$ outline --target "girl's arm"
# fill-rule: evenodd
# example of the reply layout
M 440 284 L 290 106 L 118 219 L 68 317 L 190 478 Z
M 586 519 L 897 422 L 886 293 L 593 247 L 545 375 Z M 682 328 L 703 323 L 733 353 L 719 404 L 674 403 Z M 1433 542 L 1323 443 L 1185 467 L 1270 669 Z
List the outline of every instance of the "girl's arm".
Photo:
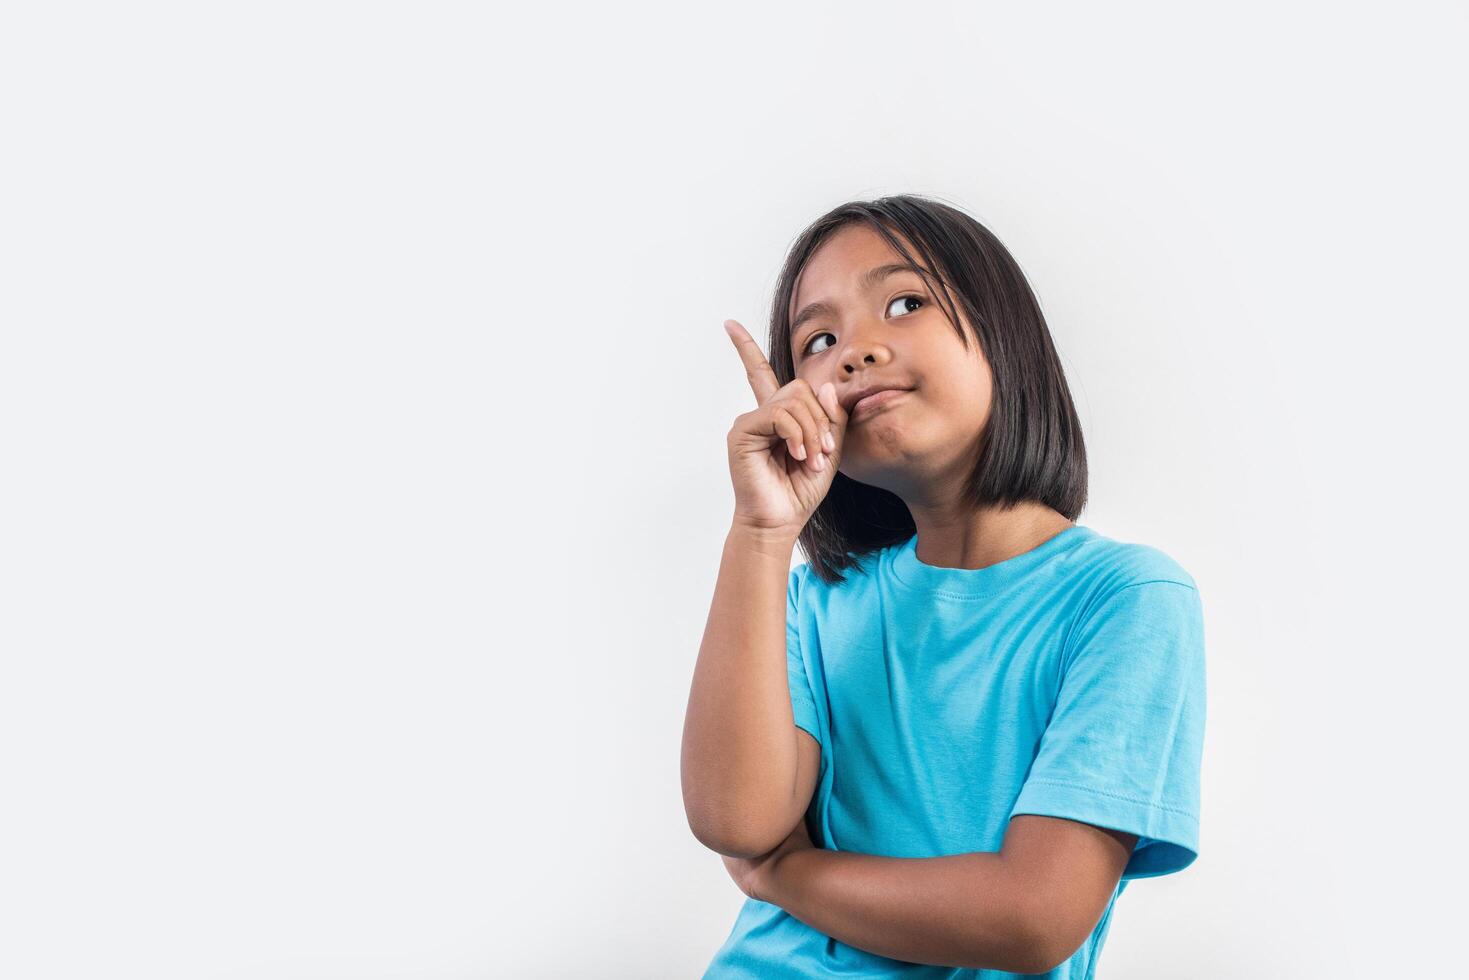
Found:
M 928 858 L 898 858 L 812 848 L 791 850 L 774 863 L 756 888 L 756 898 L 779 906 L 814 929 L 848 945 L 886 957 L 916 963 L 1026 973 L 1046 973 L 1073 955 L 1094 929 L 1114 893 L 1136 841 L 1136 836 L 1071 820 L 1019 814 L 1011 819 L 1001 850 Z
M 694 836 L 713 851 L 732 857 L 755 857 L 777 847 L 801 818 L 816 786 L 816 767 L 799 746 L 788 682 L 786 641 L 787 589 L 796 536 L 789 532 L 768 532 L 735 524 L 726 538 L 718 579 L 692 681 L 682 741 L 681 778 L 687 818 Z

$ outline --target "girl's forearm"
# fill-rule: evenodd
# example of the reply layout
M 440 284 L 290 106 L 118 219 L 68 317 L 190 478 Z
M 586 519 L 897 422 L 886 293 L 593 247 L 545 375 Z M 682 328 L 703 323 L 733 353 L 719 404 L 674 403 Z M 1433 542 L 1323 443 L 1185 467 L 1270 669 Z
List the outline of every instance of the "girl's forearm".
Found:
M 695 668 L 683 731 L 681 777 L 687 819 L 695 836 L 713 850 L 732 857 L 752 857 L 773 849 L 789 832 L 805 803 L 794 800 L 799 751 L 787 676 L 786 627 L 788 578 L 796 539 L 793 535 L 768 534 L 735 526 L 726 538 L 715 591 Z
M 1029 929 L 1031 918 L 1022 912 L 1017 884 L 1000 853 L 982 852 L 931 858 L 897 858 L 815 848 L 790 851 L 776 862 L 763 881 L 759 899 L 779 906 L 814 929 L 844 943 L 882 956 L 915 963 L 1027 973 L 1045 971 Z

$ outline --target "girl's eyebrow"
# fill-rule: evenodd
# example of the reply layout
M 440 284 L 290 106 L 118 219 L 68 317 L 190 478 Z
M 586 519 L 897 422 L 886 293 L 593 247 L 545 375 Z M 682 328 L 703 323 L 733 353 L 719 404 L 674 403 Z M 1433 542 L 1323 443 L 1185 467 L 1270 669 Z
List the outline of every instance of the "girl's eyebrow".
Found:
M 859 280 L 859 287 L 865 290 L 871 289 L 891 275 L 901 272 L 913 272 L 918 275 L 913 268 L 904 263 L 890 263 L 875 267 L 862 274 Z M 803 323 L 817 316 L 828 316 L 836 314 L 834 307 L 823 301 L 817 301 L 806 305 L 791 322 L 789 332 L 793 336 Z

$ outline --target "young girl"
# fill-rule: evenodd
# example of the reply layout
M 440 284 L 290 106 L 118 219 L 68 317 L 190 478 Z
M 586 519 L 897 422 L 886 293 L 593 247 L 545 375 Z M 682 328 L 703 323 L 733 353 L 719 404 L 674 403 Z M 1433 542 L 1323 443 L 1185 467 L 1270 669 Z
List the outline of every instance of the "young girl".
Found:
M 720 855 L 747 900 L 705 977 L 1092 978 L 1116 901 L 1130 880 L 1181 871 L 1197 857 L 1205 685 L 1202 609 L 1193 578 L 1160 549 L 1111 539 L 1075 521 L 1087 498 L 1087 468 L 1081 429 L 1047 326 L 1019 266 L 992 233 L 957 208 L 906 194 L 840 206 L 813 223 L 791 247 L 772 311 L 768 360 L 740 324 L 726 320 L 759 406 L 736 419 L 727 441 L 736 502 L 688 704 L 681 761 L 685 803 L 692 833 Z M 809 561 L 789 567 L 798 540 Z

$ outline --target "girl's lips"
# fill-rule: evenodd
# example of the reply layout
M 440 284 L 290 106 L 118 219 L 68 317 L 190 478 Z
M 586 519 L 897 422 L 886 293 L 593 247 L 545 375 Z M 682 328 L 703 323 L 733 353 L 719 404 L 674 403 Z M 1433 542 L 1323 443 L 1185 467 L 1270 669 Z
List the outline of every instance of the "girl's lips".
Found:
M 909 393 L 909 389 L 886 389 L 863 398 L 854 404 L 848 419 L 849 423 L 859 421 L 879 412 L 902 397 Z

